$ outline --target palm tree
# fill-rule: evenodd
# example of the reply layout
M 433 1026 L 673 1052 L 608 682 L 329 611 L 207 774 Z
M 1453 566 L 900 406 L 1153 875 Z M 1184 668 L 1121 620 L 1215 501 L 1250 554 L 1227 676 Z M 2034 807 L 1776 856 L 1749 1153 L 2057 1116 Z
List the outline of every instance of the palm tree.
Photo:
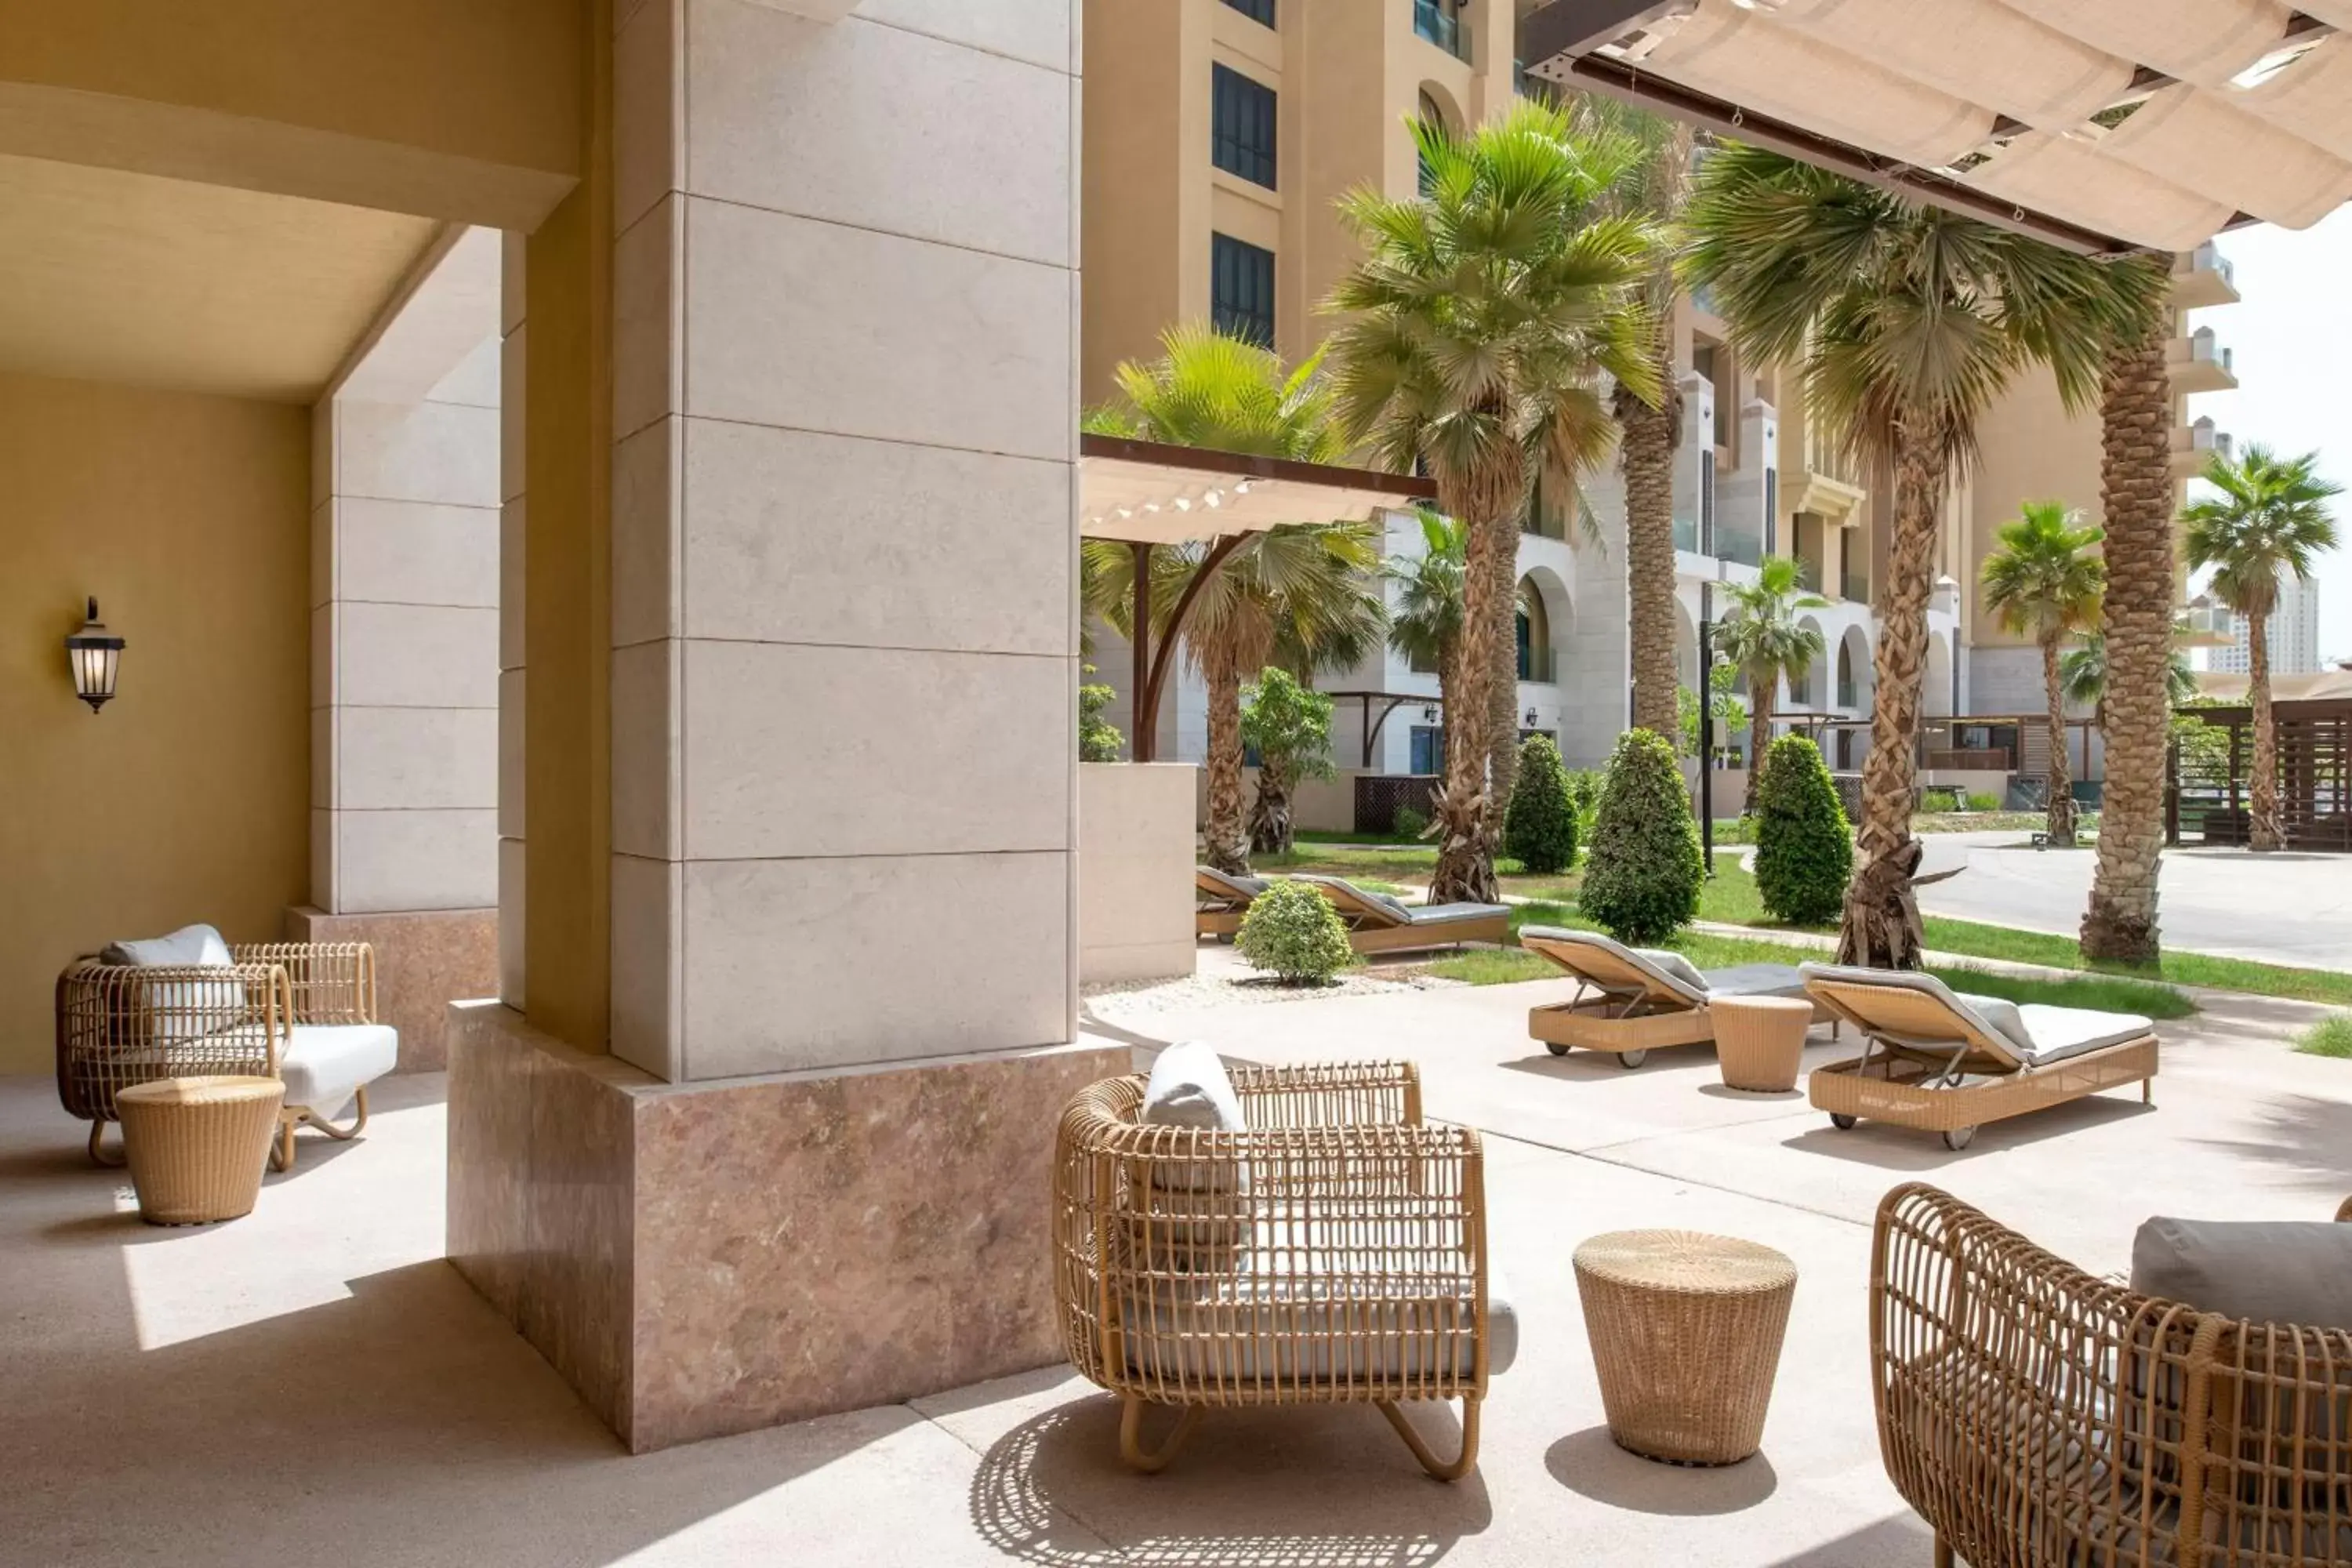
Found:
M 1462 642 L 1467 531 L 1463 525 L 1426 508 L 1417 512 L 1423 537 L 1423 551 L 1416 556 L 1391 556 L 1384 564 L 1384 575 L 1397 586 L 1396 602 L 1388 625 L 1388 645 L 1414 668 L 1435 671 L 1448 720 L 1450 732 L 1454 708 L 1462 700 L 1458 662 Z
M 1672 246 L 1661 243 L 1637 287 L 1648 312 L 1646 350 L 1658 386 L 1654 401 L 1622 382 L 1612 391 L 1612 411 L 1621 431 L 1618 459 L 1623 481 L 1633 723 L 1675 740 L 1678 731 L 1675 641 L 1674 462 L 1682 436 L 1683 401 L 1675 371 L 1673 318 L 1678 289 Z M 1571 119 L 1583 131 L 1628 136 L 1643 150 L 1637 163 L 1612 189 L 1610 205 L 1672 232 L 1688 196 L 1695 139 L 1689 121 L 1654 115 L 1612 98 L 1579 92 L 1569 100 Z
M 1641 156 L 1631 139 L 1577 131 L 1559 110 L 1524 100 L 1507 115 L 1461 137 L 1425 122 L 1412 127 L 1429 176 L 1427 198 L 1392 199 L 1368 188 L 1344 197 L 1339 210 L 1366 253 L 1333 290 L 1326 307 L 1346 317 L 1328 340 L 1339 418 L 1349 437 L 1393 469 L 1424 467 L 1436 482 L 1440 509 L 1467 528 L 1462 658 L 1448 711 L 1447 778 L 1434 803 L 1443 831 L 1432 900 L 1491 901 L 1495 840 L 1516 754 L 1516 648 L 1510 633 L 1516 597 L 1518 520 L 1542 485 L 1562 496 L 1608 455 L 1615 429 L 1599 384 L 1605 374 L 1653 398 L 1660 395 L 1647 319 L 1632 289 L 1655 247 L 1652 226 L 1633 216 L 1601 216 L 1598 204 Z
M 2158 958 L 2158 877 L 2165 834 L 2164 799 L 2168 718 L 2165 682 L 2174 647 L 2172 608 L 2177 595 L 2174 500 L 2168 443 L 2174 419 L 2165 350 L 2167 326 L 2162 313 L 2119 332 L 2108 352 L 2102 396 L 2101 511 L 2106 532 L 2104 553 L 2108 578 L 2105 629 L 2112 663 L 2106 689 L 2106 763 L 2095 881 L 2079 931 L 2085 958 L 2150 965 Z M 2120 272 L 2138 271 L 2150 289 L 2166 288 L 2167 258 L 2133 258 L 2111 264 Z
M 2093 550 L 2104 537 L 2104 530 L 2082 524 L 2080 513 L 2055 502 L 2026 502 L 2019 518 L 2000 529 L 1997 546 L 1980 568 L 1986 605 L 2011 633 L 2032 636 L 2040 650 L 2045 686 L 2048 762 L 2046 786 L 2048 842 L 2070 846 L 2075 839 L 2075 820 L 2064 720 L 2065 696 L 2061 668 L 2061 646 L 2067 638 L 2098 625 L 2105 580 L 2104 562 Z
M 2109 676 L 2108 636 L 2104 629 L 2093 629 L 2061 657 L 2059 677 L 2066 704 L 2093 710 L 2093 725 L 2105 736 L 2107 727 L 2106 700 Z M 2168 708 L 2177 709 L 2194 700 L 2200 693 L 2189 656 L 2175 643 L 2169 650 L 2165 684 Z
M 2192 502 L 2182 512 L 2187 559 L 2191 570 L 2212 567 L 2211 592 L 2245 619 L 2254 735 L 2250 786 L 2250 847 L 2259 851 L 2277 850 L 2284 844 L 2278 803 L 2276 739 L 2271 693 L 2267 626 L 2283 575 L 2309 581 L 2316 555 L 2336 548 L 2339 534 L 2326 503 L 2341 488 L 2315 475 L 2315 452 L 2284 460 L 2262 445 L 2250 445 L 2235 462 L 2216 456 L 2202 476 L 2220 494 Z
M 1377 521 L 1326 524 L 1320 530 L 1335 567 L 1310 578 L 1310 593 L 1291 592 L 1276 608 L 1274 663 L 1311 690 L 1318 674 L 1355 669 L 1384 644 L 1388 617 L 1379 551 L 1385 531 Z M 1287 853 L 1292 847 L 1293 825 L 1288 801 L 1296 778 L 1283 759 L 1263 755 L 1246 830 L 1253 853 Z
M 1377 568 L 1369 530 L 1297 525 L 1248 537 L 1202 584 L 1181 628 L 1185 657 L 1209 687 L 1206 858 L 1221 870 L 1244 872 L 1240 687 L 1284 647 L 1314 646 L 1320 631 L 1346 618 L 1332 601 L 1360 602 L 1360 578 Z M 1122 363 L 1115 374 L 1122 399 L 1086 414 L 1082 427 L 1094 432 L 1242 453 L 1328 462 L 1345 456 L 1346 445 L 1331 422 L 1330 394 L 1312 360 L 1287 373 L 1272 351 L 1193 323 L 1169 329 L 1156 361 Z M 1134 556 L 1124 544 L 1089 540 L 1083 549 L 1081 581 L 1089 606 L 1132 640 Z M 1152 552 L 1150 594 L 1154 627 L 1163 637 L 1184 593 L 1209 556 L 1211 545 L 1197 542 Z
M 1240 875 L 1248 869 L 1244 809 L 1241 690 L 1245 681 L 1288 651 L 1306 649 L 1318 665 L 1335 644 L 1362 648 L 1367 600 L 1379 615 L 1377 525 L 1368 523 L 1287 524 L 1251 536 L 1201 584 L 1178 635 L 1187 663 L 1203 679 L 1207 698 L 1205 860 L 1219 869 Z M 1089 576 L 1100 596 L 1091 607 L 1124 636 L 1132 637 L 1133 555 L 1116 542 L 1088 540 L 1082 548 L 1096 558 Z M 1198 542 L 1155 551 L 1150 595 L 1156 631 L 1169 636 L 1174 611 L 1210 549 Z
M 1791 557 L 1769 556 L 1761 563 L 1756 583 L 1725 584 L 1731 606 L 1720 625 L 1715 647 L 1748 678 L 1749 717 L 1748 763 L 1753 783 L 1771 738 L 1771 720 L 1778 686 L 1784 677 L 1793 684 L 1801 683 L 1814 660 L 1824 657 L 1827 645 L 1817 625 L 1798 620 L 1797 610 L 1829 607 L 1826 599 L 1802 591 L 1798 561 Z
M 2069 410 L 2084 405 L 2098 388 L 2106 350 L 2161 309 L 2163 288 L 2145 269 L 2117 268 L 1757 148 L 1734 144 L 1714 151 L 1697 173 L 1686 216 L 1685 281 L 1712 289 L 1738 349 L 1754 361 L 1801 366 L 1811 416 L 1838 436 L 1852 457 L 1893 474 L 1894 502 L 1887 580 L 1882 584 L 1872 744 L 1864 776 L 1859 867 L 1850 888 L 1841 952 L 1843 961 L 1904 968 L 1916 964 L 1921 937 L 1911 886 L 1921 851 L 1910 834 L 1922 680 L 1927 654 L 1926 605 L 1933 588 L 1937 521 L 1950 480 L 1974 450 L 1978 421 L 2014 373 L 2030 364 L 2046 363 Z

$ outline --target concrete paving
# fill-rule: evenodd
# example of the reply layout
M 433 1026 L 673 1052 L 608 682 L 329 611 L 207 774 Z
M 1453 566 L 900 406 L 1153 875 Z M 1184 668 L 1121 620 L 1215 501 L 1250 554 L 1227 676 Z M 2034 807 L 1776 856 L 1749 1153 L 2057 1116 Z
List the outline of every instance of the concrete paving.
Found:
M 2308 967 L 2352 970 L 2352 857 L 2301 852 L 2256 855 L 2244 849 L 2186 848 L 2167 851 L 2161 862 L 2159 910 L 2164 943 L 2170 948 Z M 1926 872 L 1965 867 L 1960 875 L 1920 889 L 1919 903 L 1925 912 L 2069 936 L 2076 935 L 2093 879 L 2096 854 L 2091 849 L 2035 851 L 2024 832 L 1924 834 Z
M 1423 1063 L 1430 1113 L 1486 1127 L 1494 1256 L 1523 1318 L 1520 1363 L 1492 1384 L 1481 1470 L 1456 1487 L 1429 1482 L 1370 1409 L 1214 1413 L 1169 1473 L 1137 1478 L 1116 1459 L 1116 1405 L 1061 1368 L 901 1405 L 631 1458 L 442 1259 L 444 1115 L 436 1077 L 393 1079 L 363 1139 L 340 1147 L 307 1139 L 297 1171 L 269 1179 L 254 1215 L 224 1227 L 163 1230 L 138 1222 L 122 1173 L 92 1170 L 47 1079 L 0 1079 L 0 1556 L 41 1564 L 246 1564 L 331 1553 L 340 1564 L 1226 1564 L 1328 1568 L 1698 1563 L 1732 1568 L 1874 1568 L 1927 1561 L 1927 1536 L 1880 1472 L 1867 1390 L 1865 1306 L 1870 1214 L 1889 1185 L 1919 1176 L 1969 1195 L 2102 1274 L 2125 1266 L 2133 1227 L 2149 1213 L 2320 1217 L 2352 1187 L 2352 1064 L 2293 1055 L 2284 1036 L 2316 1010 L 2247 1001 L 2164 1029 L 2166 1063 L 2152 1111 L 2127 1092 L 1984 1132 L 1967 1155 L 1890 1129 L 1834 1132 L 1801 1102 L 1722 1090 L 1706 1047 L 1658 1052 L 1637 1072 L 1597 1058 L 1553 1058 L 1524 1036 L 1525 1008 L 1566 988 L 1542 984 L 1180 1009 L 1129 1019 L 1138 1038 L 1207 1037 L 1244 1059 L 1408 1056 Z M 1569 1258 L 1577 1241 L 1602 1230 L 1664 1224 L 1750 1237 L 1787 1251 L 1801 1272 L 1762 1454 L 1722 1471 L 1675 1469 L 1626 1456 L 1607 1439 Z M 1417 1415 L 1443 1447 L 1454 1416 L 1426 1408 Z

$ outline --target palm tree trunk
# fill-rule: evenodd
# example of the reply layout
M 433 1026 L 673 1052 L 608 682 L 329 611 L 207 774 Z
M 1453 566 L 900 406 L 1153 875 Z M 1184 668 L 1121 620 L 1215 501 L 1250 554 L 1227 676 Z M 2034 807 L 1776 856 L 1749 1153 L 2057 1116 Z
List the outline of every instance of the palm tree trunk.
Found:
M 1751 669 L 1748 674 L 1750 718 L 1748 763 L 1748 782 L 1747 811 L 1753 813 L 1756 785 L 1761 772 L 1765 753 L 1770 743 L 1774 690 L 1778 675 L 1764 677 Z
M 2045 786 L 2047 801 L 2046 833 L 2049 844 L 2071 847 L 2075 839 L 2075 811 L 2072 796 L 2063 699 L 2060 681 L 2058 637 L 2053 634 L 2040 638 L 2045 685 L 2049 756 Z
M 1632 722 L 1674 742 L 1677 732 L 1673 515 L 1673 467 L 1679 413 L 1669 345 L 1662 330 L 1658 368 L 1668 393 L 1661 407 L 1652 408 L 1621 386 L 1615 394 L 1612 410 L 1622 430 L 1620 456 L 1626 511 L 1626 563 L 1633 689 Z
M 1496 595 L 1493 558 L 1499 542 L 1506 560 L 1516 565 L 1516 530 L 1510 523 L 1470 518 L 1467 521 L 1463 627 L 1452 670 L 1444 679 L 1446 735 L 1444 787 L 1432 800 L 1440 851 L 1429 897 L 1431 902 L 1494 901 L 1497 890 L 1492 861 L 1501 812 L 1491 808 L 1486 775 L 1488 767 L 1489 690 L 1495 668 L 1496 646 L 1510 651 L 1510 588 Z
M 1247 875 L 1248 867 L 1243 821 L 1243 744 L 1240 721 L 1241 675 L 1237 665 L 1212 646 L 1206 660 L 1208 750 L 1206 767 L 1207 818 L 1204 829 L 1204 858 L 1210 867 L 1231 875 Z
M 2102 495 L 2106 572 L 2105 768 L 2095 882 L 2079 936 L 2084 958 L 2147 964 L 2158 959 L 2158 863 L 2164 837 L 2165 767 L 2175 573 L 2173 489 L 2168 461 L 2171 413 L 2161 327 L 2137 344 L 2116 352 L 2107 365 L 2104 392 Z
M 1916 968 L 1924 939 L 1911 883 L 1922 851 L 1909 831 L 1916 798 L 1917 721 L 1927 646 L 1926 611 L 1932 586 L 1937 519 L 1948 473 L 1939 450 L 1920 433 L 1904 430 L 1896 437 L 1895 518 L 1888 578 L 1880 587 L 1883 625 L 1876 653 L 1872 742 L 1863 775 L 1859 863 L 1849 889 L 1841 942 L 1840 963 L 1889 968 Z
M 1492 529 L 1501 538 L 1486 562 L 1501 607 L 1496 636 L 1489 647 L 1490 668 L 1485 735 L 1489 795 L 1497 819 L 1507 806 L 1516 779 L 1519 715 L 1517 701 L 1518 672 L 1516 625 L 1518 581 L 1517 550 L 1520 529 L 1515 517 L 1498 521 Z
M 1293 847 L 1292 814 L 1290 805 L 1291 784 L 1286 770 L 1268 764 L 1261 764 L 1250 815 L 1248 831 L 1250 847 L 1253 854 L 1286 854 Z
M 2267 641 L 2267 612 L 2246 614 L 2250 671 L 2249 692 L 2252 713 L 2253 750 L 2250 772 L 2250 848 L 2262 853 L 2284 848 L 2284 841 L 2278 795 L 2278 760 Z

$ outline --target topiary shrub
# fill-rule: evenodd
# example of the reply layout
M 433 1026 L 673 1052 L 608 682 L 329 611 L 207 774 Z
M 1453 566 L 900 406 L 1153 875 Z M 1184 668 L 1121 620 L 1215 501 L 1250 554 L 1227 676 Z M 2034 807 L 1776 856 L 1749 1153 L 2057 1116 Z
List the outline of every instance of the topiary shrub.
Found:
M 1762 904 L 1778 920 L 1799 926 L 1824 923 L 1839 916 L 1853 869 L 1853 846 L 1849 824 L 1822 757 L 1811 740 L 1789 734 L 1771 743 L 1757 784 L 1754 808 L 1758 848 L 1754 874 Z
M 1322 984 L 1356 961 L 1345 926 L 1328 900 L 1311 885 L 1295 880 L 1276 880 L 1250 903 L 1235 937 L 1238 952 L 1254 967 L 1272 973 L 1286 984 Z
M 1635 729 L 1621 735 L 1613 751 L 1599 805 L 1580 899 L 1580 909 L 1622 942 L 1654 946 L 1696 918 L 1703 877 L 1700 840 L 1675 752 L 1667 740 L 1651 731 Z
M 1555 742 L 1546 734 L 1528 736 L 1520 746 L 1517 777 L 1506 814 L 1502 847 L 1504 855 L 1520 862 L 1528 873 L 1547 875 L 1566 871 L 1574 862 L 1577 847 L 1577 822 L 1564 764 Z

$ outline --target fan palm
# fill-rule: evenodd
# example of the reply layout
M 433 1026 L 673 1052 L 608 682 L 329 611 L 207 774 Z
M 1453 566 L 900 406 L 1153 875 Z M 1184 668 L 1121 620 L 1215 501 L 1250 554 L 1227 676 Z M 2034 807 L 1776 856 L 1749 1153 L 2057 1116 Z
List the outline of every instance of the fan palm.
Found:
M 1454 705 L 1461 700 L 1459 660 L 1462 640 L 1467 534 L 1464 525 L 1424 508 L 1418 514 L 1424 547 L 1417 556 L 1391 556 L 1384 564 L 1384 574 L 1397 588 L 1388 630 L 1388 645 L 1414 668 L 1434 670 L 1450 721 Z
M 1319 664 L 1327 637 L 1370 642 L 1357 623 L 1378 556 L 1370 526 L 1298 524 L 1246 537 L 1202 577 L 1215 546 L 1201 542 L 1151 551 L 1148 590 L 1153 632 L 1181 637 L 1186 659 L 1208 686 L 1206 858 L 1228 872 L 1245 871 L 1239 695 L 1243 681 L 1280 654 Z M 1345 456 L 1346 443 L 1332 424 L 1329 392 L 1312 360 L 1286 373 L 1276 354 L 1253 342 L 1196 324 L 1169 329 L 1156 361 L 1121 363 L 1116 373 L 1120 400 L 1086 414 L 1082 426 L 1088 431 L 1246 454 L 1328 462 Z M 1088 540 L 1082 552 L 1081 583 L 1089 607 L 1132 641 L 1136 553 L 1115 541 Z M 1174 619 L 1196 577 L 1201 579 L 1180 626 Z M 1150 722 L 1137 693 L 1135 727 Z
M 1647 313 L 1645 352 L 1653 366 L 1657 389 L 1654 399 L 1621 382 L 1612 390 L 1612 412 L 1621 430 L 1617 461 L 1623 481 L 1633 724 L 1675 739 L 1678 731 L 1675 643 L 1674 462 L 1682 434 L 1683 399 L 1675 374 L 1673 317 L 1678 289 L 1671 245 L 1657 245 L 1637 287 Z M 1695 136 L 1688 121 L 1654 115 L 1616 99 L 1579 92 L 1567 100 L 1571 121 L 1586 133 L 1629 137 L 1642 150 L 1640 159 L 1609 193 L 1608 206 L 1648 219 L 1670 236 L 1688 196 Z
M 2093 710 L 2093 725 L 2104 733 L 2108 723 L 2105 707 L 2109 676 L 2109 644 L 2105 629 L 2089 631 L 2077 645 L 2064 652 L 2060 658 L 2060 681 L 2066 704 Z M 2168 708 L 2177 709 L 2189 703 L 2200 694 L 2189 658 L 2176 643 L 2169 649 L 2165 674 L 2165 689 Z
M 2202 477 L 2220 493 L 2191 503 L 2181 512 L 2188 563 L 2192 570 L 2211 567 L 2210 591 L 2246 620 L 2254 744 L 2251 769 L 2249 844 L 2255 850 L 2275 850 L 2284 844 L 2278 803 L 2276 739 L 2271 693 L 2267 626 L 2284 574 L 2309 581 L 2316 555 L 2337 547 L 2338 532 L 2326 503 L 2341 488 L 2315 475 L 2315 452 L 2286 460 L 2262 445 L 2251 444 L 2235 461 L 2216 456 Z
M 2075 822 L 2064 720 L 2065 697 L 2061 668 L 2061 646 L 2070 637 L 2095 627 L 2099 622 L 2105 580 L 2104 562 L 2093 550 L 2105 536 L 2101 528 L 2082 525 L 2080 514 L 2056 502 L 2027 502 L 2017 519 L 1999 530 L 1996 548 L 1984 561 L 1980 573 L 1986 605 L 2009 632 L 2032 637 L 2040 651 L 2045 687 L 2048 762 L 2046 786 L 2048 841 L 2070 846 L 2074 840 Z
M 1910 835 L 1917 730 L 1938 517 L 1951 479 L 1974 451 L 1979 420 L 2012 375 L 2035 363 L 2050 367 L 2065 407 L 2076 410 L 2096 395 L 2107 348 L 2155 316 L 2164 298 L 2160 275 L 2107 265 L 1766 151 L 1735 143 L 1713 153 L 1697 173 L 1685 216 L 1685 280 L 1711 289 L 1738 348 L 1752 361 L 1801 366 L 1811 412 L 1860 462 L 1885 463 L 1895 479 L 1888 574 L 1882 587 L 1872 743 L 1864 771 L 1859 841 L 1864 857 L 1850 889 L 1841 952 L 1844 961 L 1909 968 L 1916 963 L 1921 939 L 1911 882 L 1921 851 Z
M 1320 531 L 1339 571 L 1314 581 L 1311 602 L 1287 603 L 1276 606 L 1274 662 L 1310 689 L 1318 674 L 1345 672 L 1360 665 L 1384 645 L 1388 618 L 1379 548 L 1385 531 L 1378 522 L 1326 524 Z M 1249 813 L 1247 835 L 1253 852 L 1286 854 L 1291 850 L 1294 826 L 1288 801 L 1297 777 L 1285 758 L 1262 753 L 1256 789 Z
M 1725 584 L 1730 606 L 1717 631 L 1714 647 L 1748 678 L 1750 728 L 1748 755 L 1752 782 L 1771 739 L 1771 720 L 1778 687 L 1784 677 L 1793 685 L 1801 684 L 1813 661 L 1825 655 L 1826 643 L 1819 626 L 1798 619 L 1796 610 L 1828 607 L 1828 600 L 1802 590 L 1798 562 L 1790 556 L 1769 556 L 1761 563 L 1756 583 Z
M 2175 650 L 2172 609 L 2177 595 L 2176 516 L 2168 441 L 2174 421 L 2172 387 L 2166 361 L 2167 311 L 2122 331 L 2110 345 L 2102 394 L 2101 514 L 2107 533 L 2103 552 L 2108 577 L 2105 637 L 2112 663 L 2105 689 L 2105 774 L 2094 884 L 2079 931 L 2085 958 L 2145 965 L 2158 960 L 2158 863 L 2165 838 L 2165 794 L 2169 706 L 2166 693 L 2167 671 Z M 2168 258 L 2123 258 L 2111 265 L 2119 272 L 2140 271 L 2149 288 L 2163 288 Z
M 1609 454 L 1615 430 L 1601 385 L 1605 374 L 1654 399 L 1660 392 L 1648 319 L 1633 291 L 1657 240 L 1646 220 L 1601 210 L 1610 189 L 1639 163 L 1640 147 L 1628 137 L 1576 129 L 1560 111 L 1523 99 L 1507 115 L 1460 136 L 1428 122 L 1412 126 L 1428 177 L 1426 198 L 1393 199 L 1368 188 L 1343 197 L 1339 211 L 1365 254 L 1333 289 L 1326 307 L 1344 317 L 1327 342 L 1340 426 L 1378 461 L 1400 470 L 1422 466 L 1436 481 L 1440 509 L 1467 528 L 1461 660 L 1448 710 L 1447 777 L 1435 803 L 1444 832 L 1431 898 L 1440 901 L 1493 900 L 1495 837 L 1516 755 L 1516 648 L 1510 633 L 1516 600 L 1517 521 L 1538 489 L 1564 497 Z

